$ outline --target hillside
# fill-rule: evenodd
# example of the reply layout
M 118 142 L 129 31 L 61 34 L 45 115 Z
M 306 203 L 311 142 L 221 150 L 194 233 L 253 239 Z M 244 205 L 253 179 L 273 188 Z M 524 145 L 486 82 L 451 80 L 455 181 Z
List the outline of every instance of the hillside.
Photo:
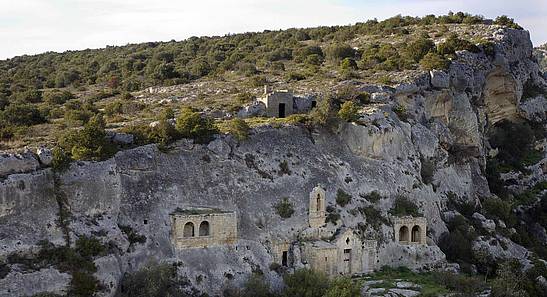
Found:
M 333 296 L 544 296 L 547 292 L 547 140 L 547 82 L 534 55 L 529 33 L 505 16 L 491 21 L 460 13 L 437 17 L 414 18 L 398 16 L 381 22 L 371 21 L 361 24 L 196 38 L 178 42 L 131 45 L 104 49 L 19 57 L 0 62 L 2 90 L 2 148 L 8 151 L 0 155 L 0 297 L 7 296 L 249 296 Z
M 490 50 L 489 39 L 496 27 L 483 25 L 480 17 L 460 13 L 447 16 L 418 18 L 398 16 L 381 22 L 369 21 L 349 26 L 324 27 L 239 34 L 220 37 L 190 38 L 182 42 L 148 43 L 101 49 L 18 57 L 0 62 L 0 110 L 6 110 L 0 117 L 4 127 L 0 130 L 1 149 L 7 150 L 43 144 L 53 145 L 62 132 L 79 127 L 100 110 L 110 130 L 130 126 L 141 126 L 157 120 L 160 111 L 170 106 L 177 113 L 181 106 L 189 106 L 214 114 L 224 110 L 232 114 L 261 93 L 263 85 L 270 85 L 272 89 L 289 89 L 298 94 L 321 94 L 333 91 L 340 81 L 351 79 L 387 85 L 392 85 L 420 73 L 420 68 L 445 68 L 456 50 L 469 49 L 473 51 Z M 443 45 L 420 66 L 420 60 L 435 47 L 432 42 Z M 158 90 L 152 93 L 140 90 L 164 85 L 173 87 Z M 508 20 L 500 19 L 498 23 L 512 26 L 519 26 Z

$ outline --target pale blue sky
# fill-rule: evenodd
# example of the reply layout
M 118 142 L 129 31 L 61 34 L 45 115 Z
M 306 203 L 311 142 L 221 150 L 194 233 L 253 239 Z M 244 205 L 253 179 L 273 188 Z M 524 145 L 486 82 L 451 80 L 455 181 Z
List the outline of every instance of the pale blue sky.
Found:
M 490 18 L 503 14 L 509 15 L 531 32 L 532 39 L 536 45 L 547 42 L 547 0 L 342 0 L 200 0 L 196 1 L 184 0 L 0 0 L 0 60 L 18 55 L 40 53 L 46 51 L 62 51 L 72 49 L 99 48 L 108 45 L 121 45 L 138 42 L 153 41 L 181 40 L 191 36 L 212 35 L 223 35 L 227 33 L 325 25 L 344 25 L 374 18 L 382 19 L 399 14 L 417 16 L 429 14 L 446 14 L 449 10 L 462 11 L 483 15 Z

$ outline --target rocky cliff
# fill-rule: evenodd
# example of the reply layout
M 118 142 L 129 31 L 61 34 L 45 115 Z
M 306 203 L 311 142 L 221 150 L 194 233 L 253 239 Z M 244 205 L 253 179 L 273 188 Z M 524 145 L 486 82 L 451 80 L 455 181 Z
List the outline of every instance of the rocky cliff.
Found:
M 166 151 L 150 145 L 119 152 L 111 159 L 101 162 L 75 162 L 63 173 L 53 171 L 43 159 L 30 153 L 0 156 L 0 260 L 4 262 L 0 276 L 0 296 L 28 296 L 42 292 L 65 293 L 74 275 L 54 265 L 41 265 L 29 268 L 20 259 L 39 251 L 45 239 L 57 246 L 72 244 L 82 236 L 94 237 L 110 247 L 93 261 L 98 269 L 94 274 L 103 286 L 99 296 L 114 296 L 122 276 L 155 261 L 175 263 L 178 270 L 197 290 L 214 295 L 229 287 L 241 285 L 252 272 L 262 271 L 275 288 L 283 282 L 280 276 L 269 268 L 273 260 L 272 244 L 283 239 L 294 245 L 293 267 L 309 265 L 299 257 L 301 237 L 308 227 L 308 201 L 310 192 L 318 183 L 326 189 L 326 201 L 332 212 L 341 214 L 339 218 L 329 221 L 325 230 L 334 233 L 351 228 L 363 239 L 377 240 L 376 266 L 406 266 L 416 269 L 442 269 L 448 267 L 445 255 L 438 246 L 440 238 L 448 232 L 447 224 L 458 213 L 448 205 L 454 201 L 479 205 L 482 199 L 492 196 L 485 174 L 487 157 L 494 154 L 488 135 L 496 124 L 505 121 L 527 121 L 545 127 L 547 102 L 544 95 L 523 99 L 526 85 L 547 87 L 538 65 L 532 57 L 532 45 L 527 31 L 500 28 L 489 37 L 494 43 L 494 54 L 459 52 L 448 70 L 420 73 L 408 78 L 408 82 L 392 87 L 364 84 L 357 81 L 345 82 L 371 94 L 372 103 L 361 110 L 359 122 L 337 123 L 331 127 L 312 130 L 299 126 L 263 127 L 254 129 L 247 140 L 237 141 L 229 136 L 219 136 L 208 144 L 195 144 L 187 140 L 179 141 Z M 238 237 L 234 245 L 177 250 L 172 243 L 170 213 L 189 207 L 209 207 L 237 213 Z M 405 197 L 416 205 L 428 222 L 427 245 L 406 246 L 396 243 L 391 210 L 398 197 Z M 485 251 L 495 259 L 515 258 L 529 266 L 533 253 L 494 230 L 503 229 L 502 222 L 489 220 L 478 213 L 474 216 L 489 232 L 475 241 L 476 249 Z M 530 175 L 515 178 L 523 181 L 518 191 L 524 191 L 535 183 L 546 180 L 547 163 L 544 139 L 541 162 L 529 166 Z M 286 196 L 296 211 L 290 218 L 283 219 L 276 212 L 275 205 Z M 343 207 L 335 201 L 339 189 L 351 195 L 351 201 Z M 371 207 L 381 215 L 368 217 L 361 209 Z M 505 243 L 505 249 L 488 243 L 493 238 Z M 381 198 L 370 202 L 366 196 L 375 191 Z M 539 226 L 538 234 L 545 234 L 545 226 Z M 404 112 L 394 112 L 395 107 L 403 107 Z

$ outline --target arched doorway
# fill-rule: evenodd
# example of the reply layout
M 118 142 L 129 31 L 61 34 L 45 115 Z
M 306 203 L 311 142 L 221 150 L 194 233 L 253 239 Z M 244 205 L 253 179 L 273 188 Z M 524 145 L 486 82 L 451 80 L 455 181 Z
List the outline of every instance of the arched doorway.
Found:
M 185 224 L 183 230 L 183 237 L 194 237 L 194 224 L 191 222 L 189 222 Z
M 209 236 L 210 234 L 210 226 L 208 222 L 206 221 L 204 221 L 200 224 L 199 229 L 199 236 Z
M 417 225 L 412 228 L 411 239 L 412 242 L 420 242 L 421 235 L 421 231 L 419 226 Z
M 399 241 L 404 242 L 408 242 L 409 240 L 409 230 L 407 226 L 402 226 L 399 231 Z

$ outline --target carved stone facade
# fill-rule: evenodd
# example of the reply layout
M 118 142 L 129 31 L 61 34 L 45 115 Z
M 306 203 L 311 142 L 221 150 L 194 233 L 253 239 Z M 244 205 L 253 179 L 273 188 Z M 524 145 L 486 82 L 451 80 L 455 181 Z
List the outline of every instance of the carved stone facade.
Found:
M 326 215 L 326 209 L 325 190 L 321 186 L 317 186 L 311 191 L 309 201 L 309 226 L 312 228 L 317 228 L 321 227 L 325 225 Z
M 235 212 L 225 211 L 209 208 L 191 208 L 189 209 L 179 209 L 171 214 L 171 232 L 172 242 L 176 249 L 201 248 L 217 245 L 223 245 L 236 243 L 237 238 L 237 216 Z
M 349 229 L 339 235 L 334 242 L 328 242 L 320 240 L 310 242 L 305 244 L 303 256 L 304 260 L 308 262 L 313 270 L 325 273 L 330 276 L 363 274 L 373 271 L 376 263 L 377 254 L 376 251 L 376 241 L 372 240 L 362 241 L 359 237 L 355 235 L 351 229 Z
M 407 216 L 405 217 L 395 218 L 394 227 L 395 241 L 401 244 L 417 244 L 425 245 L 427 242 L 426 237 L 426 233 L 427 221 L 425 217 L 415 217 Z
M 291 262 L 289 257 L 290 247 L 290 242 L 286 241 L 282 241 L 272 244 L 272 246 L 273 262 L 285 267 L 291 266 Z

